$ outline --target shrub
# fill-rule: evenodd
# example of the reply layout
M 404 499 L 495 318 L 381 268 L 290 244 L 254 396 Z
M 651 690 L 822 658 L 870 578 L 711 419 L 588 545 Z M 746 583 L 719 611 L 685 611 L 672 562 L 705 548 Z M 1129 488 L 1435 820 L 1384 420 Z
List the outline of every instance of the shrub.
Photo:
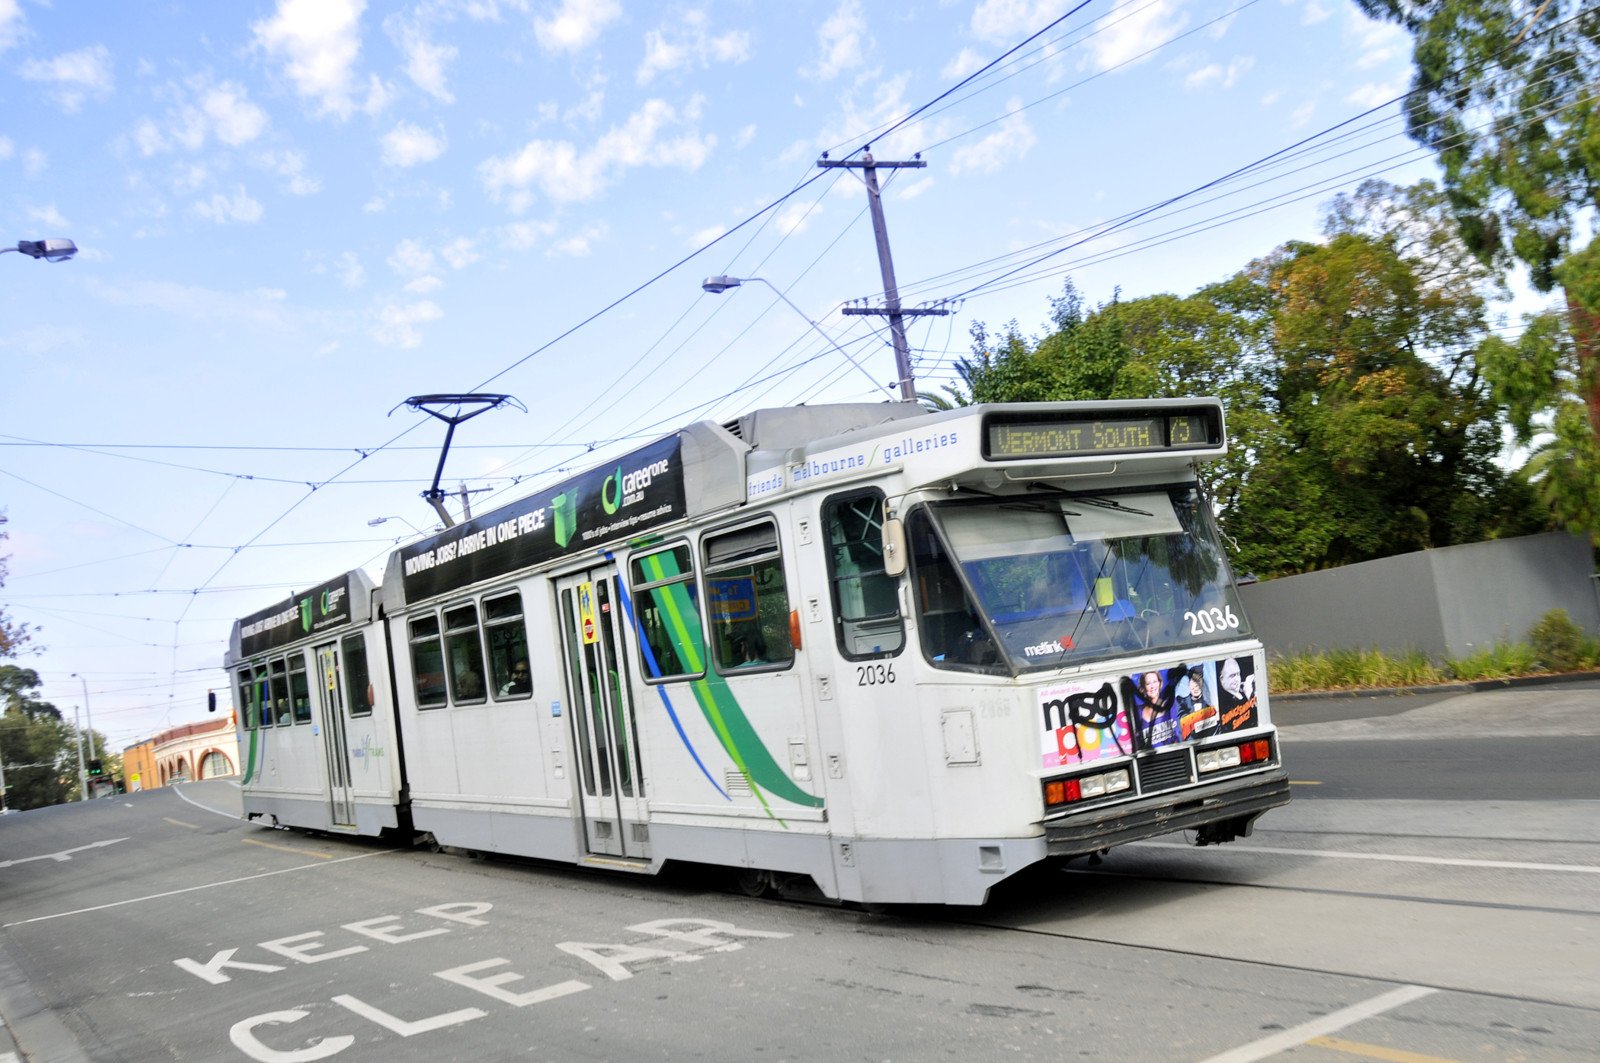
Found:
M 1447 661 L 1447 670 L 1454 679 L 1465 682 L 1511 678 L 1541 672 L 1538 656 L 1532 646 L 1524 643 L 1500 643 L 1466 657 Z
M 1548 669 L 1560 672 L 1577 670 L 1583 664 L 1585 641 L 1583 633 L 1564 610 L 1558 608 L 1548 612 L 1530 629 L 1529 637 L 1538 660 Z

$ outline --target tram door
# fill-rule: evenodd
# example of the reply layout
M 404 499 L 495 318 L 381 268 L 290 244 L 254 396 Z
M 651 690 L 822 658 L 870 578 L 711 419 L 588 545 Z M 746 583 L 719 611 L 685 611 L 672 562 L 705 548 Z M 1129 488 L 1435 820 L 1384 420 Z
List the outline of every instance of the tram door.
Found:
M 587 846 L 590 853 L 637 858 L 649 857 L 646 801 L 623 629 L 626 622 L 617 588 L 617 566 L 610 565 L 560 579 L 557 584 L 566 666 L 568 715 L 572 729 Z
M 346 723 L 342 694 L 343 686 L 341 670 L 336 642 L 315 649 L 317 668 L 320 676 L 319 699 L 322 730 L 325 745 L 331 809 L 331 821 L 334 825 L 353 826 L 355 822 Z

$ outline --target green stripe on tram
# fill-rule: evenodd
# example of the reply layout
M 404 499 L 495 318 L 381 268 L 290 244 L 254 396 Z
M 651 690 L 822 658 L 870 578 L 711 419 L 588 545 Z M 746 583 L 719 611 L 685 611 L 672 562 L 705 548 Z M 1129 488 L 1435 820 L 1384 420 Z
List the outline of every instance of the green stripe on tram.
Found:
M 668 622 L 668 633 L 687 670 L 706 673 L 689 684 L 700 708 L 730 758 L 746 778 L 764 808 L 772 814 L 761 791 L 766 791 L 794 804 L 811 808 L 821 808 L 825 801 L 800 789 L 771 755 L 722 676 L 707 668 L 703 650 L 705 644 L 697 610 L 689 594 L 687 581 L 650 589 L 649 594 Z M 681 575 L 672 551 L 664 551 L 643 559 L 644 570 L 651 583 Z

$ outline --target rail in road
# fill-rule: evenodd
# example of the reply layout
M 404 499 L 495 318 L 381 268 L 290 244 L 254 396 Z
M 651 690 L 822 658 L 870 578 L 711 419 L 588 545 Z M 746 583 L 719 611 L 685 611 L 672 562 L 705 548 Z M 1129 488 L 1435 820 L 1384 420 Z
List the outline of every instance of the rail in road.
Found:
M 238 792 L 222 781 L 4 817 L 0 837 L 0 1060 L 249 1060 L 503 1058 L 899 1059 L 925 1056 L 1171 1060 L 1241 1063 L 1250 1060 L 1591 1060 L 1600 1039 L 1600 782 L 1600 683 L 1570 687 L 1289 709 L 1280 715 L 1297 801 L 1266 816 L 1251 839 L 1197 850 L 1172 837 L 1022 878 L 980 909 L 866 911 L 748 899 L 690 875 L 640 879 L 268 830 L 238 822 Z

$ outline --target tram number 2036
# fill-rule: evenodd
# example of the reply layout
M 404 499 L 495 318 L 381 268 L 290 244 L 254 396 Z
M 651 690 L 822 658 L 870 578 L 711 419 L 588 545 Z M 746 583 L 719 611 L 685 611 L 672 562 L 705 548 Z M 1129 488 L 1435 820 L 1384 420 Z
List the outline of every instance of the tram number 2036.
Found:
M 892 684 L 896 682 L 896 676 L 893 664 L 880 664 L 859 665 L 857 669 L 858 677 L 858 686 L 872 686 Z

